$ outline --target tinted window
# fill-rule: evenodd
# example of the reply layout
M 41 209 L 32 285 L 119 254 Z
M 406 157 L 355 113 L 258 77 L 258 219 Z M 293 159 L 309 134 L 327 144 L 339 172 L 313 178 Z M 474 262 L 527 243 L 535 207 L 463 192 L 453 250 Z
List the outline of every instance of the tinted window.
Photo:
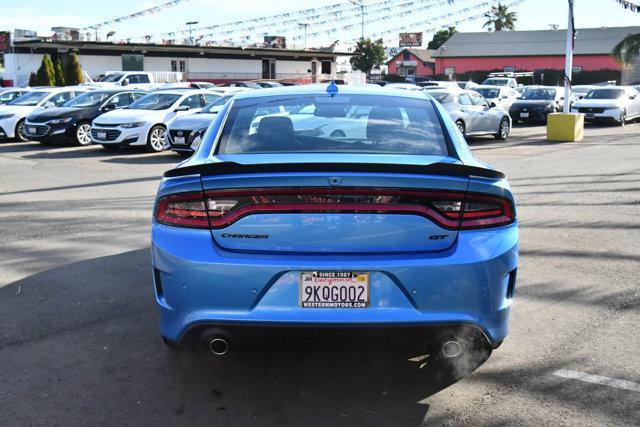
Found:
M 54 103 L 55 106 L 61 106 L 71 99 L 72 97 L 73 99 L 73 93 L 71 92 L 63 92 L 57 94 L 52 97 L 49 101 Z
M 135 84 L 139 83 L 139 80 L 138 75 L 129 75 L 126 79 L 128 80 L 129 84 Z
M 134 101 L 135 101 L 149 94 L 145 92 L 133 92 L 132 95 Z
M 587 94 L 585 97 L 587 99 L 618 99 L 624 95 L 624 90 L 620 89 L 595 89 Z
M 228 102 L 234 95 L 226 95 L 218 98 L 200 111 L 204 113 L 215 112 L 216 112 L 220 110 L 222 106 Z
M 163 110 L 168 109 L 172 107 L 174 103 L 180 99 L 181 95 L 175 94 L 156 94 L 147 95 L 139 99 L 133 103 L 128 106 L 132 109 L 155 110 Z
M 30 92 L 8 103 L 8 105 L 31 106 L 36 106 L 50 94 L 50 92 Z
M 114 96 L 109 100 L 108 104 L 113 106 L 117 108 L 120 108 L 128 106 L 131 102 L 131 95 L 128 93 L 122 93 Z
M 72 99 L 64 104 L 65 107 L 70 107 L 83 108 L 96 106 L 103 102 L 111 94 L 108 92 L 88 92 L 80 95 Z
M 475 88 L 477 89 L 472 89 L 477 92 L 484 97 L 490 99 L 494 98 L 498 98 L 500 95 L 500 89 L 486 88 Z
M 555 99 L 556 93 L 556 89 L 544 88 L 527 88 L 523 93 L 521 99 L 528 100 L 551 100 Z
M 473 104 L 477 106 L 481 106 L 485 107 L 489 106 L 488 102 L 481 96 L 475 93 L 471 93 L 470 96 Z
M 21 96 L 23 92 L 6 92 L 2 94 L 0 94 L 0 102 L 2 103 L 6 103 L 16 99 Z
M 215 94 L 204 94 L 203 97 L 204 97 L 205 105 L 211 104 L 213 102 L 219 98 L 220 98 L 220 96 Z
M 219 154 L 292 152 L 301 153 L 349 153 L 382 154 L 448 155 L 443 131 L 432 103 L 427 100 L 402 97 L 371 95 L 338 95 L 333 98 L 322 96 L 289 95 L 285 98 L 273 97 L 253 97 L 235 101 L 225 125 L 219 147 Z M 291 114 L 286 111 L 302 111 L 307 112 L 312 109 L 314 114 Z M 364 114 L 353 114 L 354 110 Z
M 116 82 L 120 80 L 122 78 L 123 74 L 119 73 L 115 73 L 113 74 L 107 75 L 98 80 L 104 82 Z
M 148 75 L 143 74 L 139 74 L 138 77 L 139 83 L 150 83 L 150 79 L 149 79 Z
M 187 106 L 191 108 L 192 109 L 197 108 L 201 108 L 201 101 L 199 93 L 198 95 L 193 95 L 188 97 L 184 100 L 182 101 L 180 105 L 183 106 Z

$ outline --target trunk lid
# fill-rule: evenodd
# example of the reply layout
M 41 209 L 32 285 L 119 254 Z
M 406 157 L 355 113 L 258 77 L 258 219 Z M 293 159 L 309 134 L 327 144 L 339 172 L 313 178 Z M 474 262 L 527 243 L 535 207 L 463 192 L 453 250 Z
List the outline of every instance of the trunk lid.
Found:
M 469 180 L 467 176 L 406 173 L 403 168 L 439 163 L 460 164 L 456 159 L 436 156 L 362 155 L 326 155 L 317 153 L 310 155 L 250 155 L 244 154 L 213 157 L 210 162 L 232 162 L 242 165 L 267 165 L 275 163 L 289 165 L 291 170 L 279 171 L 202 175 L 202 182 L 209 205 L 209 213 L 226 212 L 212 222 L 212 238 L 216 245 L 230 251 L 255 251 L 271 253 L 333 253 L 358 254 L 442 251 L 453 245 L 458 235 L 458 219 L 447 217 L 441 201 L 455 202 L 462 199 L 467 190 Z M 388 166 L 395 171 L 375 169 L 375 165 Z M 348 171 L 353 163 L 354 171 Z

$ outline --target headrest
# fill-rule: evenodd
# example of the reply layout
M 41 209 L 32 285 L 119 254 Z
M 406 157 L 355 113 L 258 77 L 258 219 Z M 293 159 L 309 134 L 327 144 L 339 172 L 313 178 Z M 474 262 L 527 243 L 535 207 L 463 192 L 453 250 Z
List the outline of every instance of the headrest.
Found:
M 367 139 L 377 141 L 381 140 L 386 136 L 391 135 L 395 132 L 402 131 L 404 128 L 402 114 L 398 107 L 384 107 L 378 106 L 372 108 L 369 113 L 366 132 L 367 134 Z

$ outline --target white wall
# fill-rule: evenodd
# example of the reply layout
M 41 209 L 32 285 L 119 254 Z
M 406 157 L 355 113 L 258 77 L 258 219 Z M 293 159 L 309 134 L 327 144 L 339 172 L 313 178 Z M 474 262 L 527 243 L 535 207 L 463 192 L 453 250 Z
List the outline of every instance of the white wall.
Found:
M 311 61 L 293 61 L 277 60 L 276 58 L 276 73 L 278 74 L 282 73 L 289 74 L 307 74 L 311 68 Z M 320 64 L 318 62 L 318 68 L 320 68 Z
M 205 73 L 261 73 L 261 61 L 258 59 L 225 59 L 203 58 L 165 57 L 151 57 L 145 56 L 144 61 L 144 71 L 171 71 L 171 60 L 187 60 L 187 71 L 194 73 L 200 72 Z
M 5 55 L 5 65 L 6 71 L 4 77 L 7 80 L 12 80 L 15 85 L 27 85 L 29 78 L 31 72 L 36 72 L 42 62 L 43 54 L 16 54 L 10 53 Z
M 83 55 L 79 55 L 78 58 L 82 68 L 90 77 L 95 78 L 101 75 L 104 75 L 106 71 L 122 71 L 122 60 L 120 55 L 114 56 Z

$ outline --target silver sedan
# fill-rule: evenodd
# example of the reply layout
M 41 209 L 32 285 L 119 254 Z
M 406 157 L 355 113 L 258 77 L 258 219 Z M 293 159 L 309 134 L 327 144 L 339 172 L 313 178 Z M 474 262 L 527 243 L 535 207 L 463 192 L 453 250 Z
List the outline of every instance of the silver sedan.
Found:
M 494 103 L 490 103 L 484 98 L 476 92 L 468 90 L 431 90 L 427 93 L 435 98 L 444 107 L 463 135 L 468 136 L 492 135 L 499 140 L 504 140 L 508 138 L 511 128 L 512 123 L 508 112 L 501 107 L 497 107 Z

